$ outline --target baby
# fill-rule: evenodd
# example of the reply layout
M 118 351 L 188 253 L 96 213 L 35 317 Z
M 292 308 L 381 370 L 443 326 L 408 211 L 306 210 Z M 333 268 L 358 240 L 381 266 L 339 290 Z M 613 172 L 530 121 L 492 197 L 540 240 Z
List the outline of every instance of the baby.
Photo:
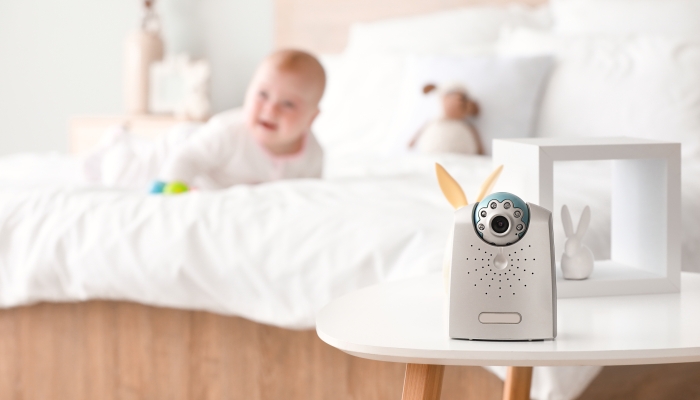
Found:
M 295 50 L 280 50 L 267 57 L 257 69 L 247 91 L 242 109 L 236 109 L 213 116 L 205 125 L 190 134 L 171 132 L 145 156 L 143 151 L 134 151 L 125 157 L 125 151 L 118 152 L 113 145 L 112 155 L 119 153 L 118 162 L 110 161 L 109 155 L 103 156 L 103 173 L 117 178 L 102 179 L 102 183 L 112 186 L 133 187 L 134 182 L 141 181 L 146 177 L 153 183 L 151 193 L 179 193 L 194 187 L 205 189 L 225 188 L 240 183 L 258 183 L 291 178 L 317 178 L 321 176 L 324 152 L 310 131 L 311 124 L 319 113 L 318 105 L 325 89 L 325 72 L 316 58 L 308 53 Z

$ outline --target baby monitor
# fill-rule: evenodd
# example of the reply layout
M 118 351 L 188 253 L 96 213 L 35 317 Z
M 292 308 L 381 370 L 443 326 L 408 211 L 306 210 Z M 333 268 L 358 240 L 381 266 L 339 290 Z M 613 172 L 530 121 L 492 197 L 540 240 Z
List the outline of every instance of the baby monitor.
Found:
M 448 292 L 448 330 L 451 338 L 477 340 L 537 340 L 556 338 L 556 282 L 551 212 L 534 204 L 525 202 L 514 194 L 502 192 L 480 197 L 475 204 L 466 204 L 466 199 L 455 181 L 444 171 L 438 172 L 441 188 L 448 199 L 456 191 L 462 193 L 463 200 L 450 202 L 455 206 L 454 221 L 449 257 Z

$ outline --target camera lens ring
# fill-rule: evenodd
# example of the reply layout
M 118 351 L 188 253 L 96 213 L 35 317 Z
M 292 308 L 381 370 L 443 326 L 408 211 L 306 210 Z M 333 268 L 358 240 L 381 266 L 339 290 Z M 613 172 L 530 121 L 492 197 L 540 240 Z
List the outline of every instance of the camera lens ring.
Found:
M 498 236 L 502 236 L 506 235 L 509 231 L 511 225 L 509 220 L 506 216 L 502 215 L 495 215 L 491 220 L 489 225 L 494 235 Z

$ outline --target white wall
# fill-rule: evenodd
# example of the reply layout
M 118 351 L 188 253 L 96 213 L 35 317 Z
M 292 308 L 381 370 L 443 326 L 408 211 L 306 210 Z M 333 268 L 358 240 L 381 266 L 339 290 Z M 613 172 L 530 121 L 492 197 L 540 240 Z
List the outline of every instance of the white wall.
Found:
M 0 154 L 24 151 L 66 150 L 67 122 L 70 115 L 103 114 L 120 114 L 123 110 L 122 87 L 122 67 L 123 41 L 128 31 L 138 25 L 141 1 L 135 0 L 1 0 L 0 5 Z M 169 52 L 184 51 L 207 58 L 212 62 L 212 82 L 211 90 L 214 112 L 241 104 L 246 84 L 256 65 L 273 48 L 273 0 L 160 0 L 158 6 L 163 22 L 166 45 Z

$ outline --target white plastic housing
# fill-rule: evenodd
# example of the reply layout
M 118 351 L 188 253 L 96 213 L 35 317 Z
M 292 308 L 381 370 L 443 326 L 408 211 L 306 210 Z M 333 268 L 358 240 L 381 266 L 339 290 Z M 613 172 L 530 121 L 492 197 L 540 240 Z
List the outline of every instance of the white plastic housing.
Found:
M 556 291 L 555 268 L 552 235 L 552 220 L 550 211 L 529 203 L 530 220 L 527 232 L 520 241 L 508 246 L 496 246 L 485 242 L 476 232 L 473 224 L 472 215 L 475 204 L 456 209 L 449 283 L 449 334 L 451 338 L 479 340 L 532 340 L 553 339 L 556 335 Z M 509 265 L 501 270 L 494 265 L 494 259 L 500 254 L 505 255 Z

